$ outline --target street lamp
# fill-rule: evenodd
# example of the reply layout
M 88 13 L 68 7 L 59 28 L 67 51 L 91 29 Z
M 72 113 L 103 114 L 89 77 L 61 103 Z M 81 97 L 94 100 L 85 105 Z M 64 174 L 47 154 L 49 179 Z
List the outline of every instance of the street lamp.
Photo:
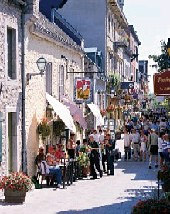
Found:
M 38 59 L 36 63 L 38 68 L 40 72 L 40 73 L 44 74 L 45 69 L 46 71 L 47 62 L 45 58 L 42 57 Z
M 41 57 L 37 60 L 37 62 L 36 63 L 39 71 L 41 72 L 37 73 L 27 73 L 26 76 L 27 82 L 27 86 L 29 84 L 29 80 L 30 80 L 32 76 L 36 76 L 39 75 L 43 76 L 45 72 L 47 65 L 48 64 L 45 58 Z

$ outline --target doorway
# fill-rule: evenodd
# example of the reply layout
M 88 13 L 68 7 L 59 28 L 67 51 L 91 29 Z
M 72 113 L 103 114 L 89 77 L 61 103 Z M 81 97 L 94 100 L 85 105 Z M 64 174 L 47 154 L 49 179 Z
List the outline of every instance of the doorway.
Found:
M 16 112 L 9 112 L 8 115 L 8 171 L 9 173 L 13 172 L 17 170 L 17 116 Z

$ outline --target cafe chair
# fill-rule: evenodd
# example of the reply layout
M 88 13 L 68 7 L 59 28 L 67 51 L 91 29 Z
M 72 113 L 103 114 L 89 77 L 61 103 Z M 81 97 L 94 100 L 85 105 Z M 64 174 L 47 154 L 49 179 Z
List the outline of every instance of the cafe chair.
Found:
M 42 161 L 39 166 L 38 173 L 37 172 L 38 180 L 40 180 L 40 182 L 39 182 L 42 187 L 42 184 L 45 179 L 46 180 L 46 184 L 49 185 L 49 183 L 53 183 L 54 178 L 53 175 L 49 174 L 49 169 L 47 164 L 46 161 Z

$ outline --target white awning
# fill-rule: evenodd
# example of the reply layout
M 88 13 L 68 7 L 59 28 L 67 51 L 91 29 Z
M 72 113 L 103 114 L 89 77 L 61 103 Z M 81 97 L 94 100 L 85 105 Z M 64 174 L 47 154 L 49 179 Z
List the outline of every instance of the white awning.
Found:
M 49 103 L 53 108 L 56 113 L 65 124 L 68 128 L 69 129 L 73 132 L 76 133 L 76 128 L 74 124 L 73 119 L 70 113 L 70 112 L 67 107 L 57 100 L 47 93 L 46 94 L 46 98 Z
M 103 126 L 104 124 L 104 119 L 101 114 L 100 111 L 99 107 L 95 104 L 91 103 L 92 104 L 87 104 L 93 114 L 96 118 L 96 126 Z

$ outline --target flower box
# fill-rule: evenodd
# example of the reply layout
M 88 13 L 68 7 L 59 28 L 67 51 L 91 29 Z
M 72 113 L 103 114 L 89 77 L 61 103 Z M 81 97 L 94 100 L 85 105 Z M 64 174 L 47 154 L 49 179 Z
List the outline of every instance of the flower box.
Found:
M 1 180 L 0 181 L 0 189 L 4 190 L 5 200 L 5 202 L 10 203 L 23 203 L 25 200 L 26 192 L 28 192 L 32 187 L 32 182 L 30 178 L 24 174 L 20 172 L 14 172 L 7 176 L 3 176 Z
M 7 189 L 5 189 L 4 193 L 5 197 L 5 202 L 8 203 L 21 203 L 25 202 L 26 192 L 27 191 L 14 191 L 10 189 L 5 190 Z

